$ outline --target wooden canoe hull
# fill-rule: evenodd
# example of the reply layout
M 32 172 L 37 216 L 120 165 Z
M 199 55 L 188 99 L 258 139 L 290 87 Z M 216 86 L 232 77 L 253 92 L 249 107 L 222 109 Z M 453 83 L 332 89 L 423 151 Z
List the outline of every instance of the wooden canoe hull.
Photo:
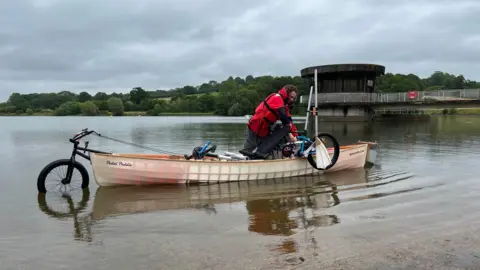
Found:
M 372 165 L 376 164 L 376 159 L 377 153 L 376 149 L 378 145 L 377 144 L 376 142 L 372 142 L 360 141 L 360 140 L 356 143 L 359 144 L 368 144 L 369 146 L 369 150 L 367 154 L 367 158 L 366 163 L 370 165 Z
M 137 185 L 160 184 L 216 183 L 224 182 L 245 181 L 264 179 L 274 179 L 323 173 L 363 167 L 367 160 L 368 153 L 370 148 L 368 144 L 353 144 L 355 145 L 342 146 L 337 163 L 327 171 L 317 170 L 311 166 L 305 158 L 291 158 L 272 160 L 248 160 L 222 161 L 209 158 L 202 160 L 185 160 L 183 156 L 137 154 L 105 154 L 91 153 L 91 159 L 95 180 L 99 186 Z

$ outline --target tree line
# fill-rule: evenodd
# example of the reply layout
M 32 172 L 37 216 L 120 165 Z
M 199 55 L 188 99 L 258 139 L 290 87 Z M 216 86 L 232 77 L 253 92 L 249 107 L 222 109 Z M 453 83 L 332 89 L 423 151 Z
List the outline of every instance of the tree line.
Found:
M 239 116 L 252 113 L 259 102 L 269 94 L 277 91 L 286 84 L 292 84 L 297 86 L 301 95 L 308 95 L 308 82 L 299 76 L 264 76 L 254 77 L 250 75 L 243 78 L 231 76 L 222 82 L 210 81 L 197 86 L 188 85 L 177 89 L 148 91 L 140 87 L 132 88 L 128 93 L 111 93 L 99 92 L 94 95 L 85 92 L 75 93 L 68 91 L 63 91 L 56 93 L 32 93 L 28 94 L 12 93 L 6 103 L 0 103 L 0 114 L 29 114 L 43 114 L 60 116 L 71 115 L 84 115 L 88 116 L 103 115 L 121 116 L 128 112 L 141 112 L 145 114 L 154 116 L 169 113 L 212 113 L 225 116 Z M 465 79 L 463 75 L 455 75 L 438 71 L 426 78 L 420 78 L 414 74 L 396 74 L 388 73 L 378 78 L 376 85 L 376 91 L 383 92 L 403 92 L 412 90 L 423 91 L 447 89 L 457 89 L 480 88 L 480 82 Z M 304 112 L 299 110 L 299 106 L 295 106 L 292 113 Z

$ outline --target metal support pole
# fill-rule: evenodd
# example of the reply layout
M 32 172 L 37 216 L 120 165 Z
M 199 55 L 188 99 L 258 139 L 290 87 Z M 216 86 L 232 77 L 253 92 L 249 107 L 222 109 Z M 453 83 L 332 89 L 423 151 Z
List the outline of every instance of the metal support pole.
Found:
M 317 76 L 318 72 L 316 68 L 314 71 L 314 78 L 315 96 L 315 132 L 314 136 L 316 137 L 318 133 L 318 113 L 317 109 L 318 105 L 318 78 Z
M 309 97 L 307 105 L 307 109 L 306 116 L 305 125 L 304 127 L 305 135 L 307 134 L 308 126 L 308 122 L 310 111 L 312 95 L 313 90 L 313 86 L 310 86 Z

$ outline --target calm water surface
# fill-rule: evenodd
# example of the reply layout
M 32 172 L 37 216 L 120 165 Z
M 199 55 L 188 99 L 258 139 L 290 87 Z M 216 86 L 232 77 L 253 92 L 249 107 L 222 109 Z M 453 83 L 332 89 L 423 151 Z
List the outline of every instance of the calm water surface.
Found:
M 480 263 L 479 216 L 480 166 L 480 117 L 452 116 L 419 121 L 386 121 L 371 123 L 322 123 L 321 131 L 333 133 L 343 145 L 361 140 L 377 141 L 380 145 L 376 167 L 329 174 L 325 176 L 196 187 L 114 188 L 98 188 L 88 163 L 83 161 L 91 175 L 91 187 L 84 192 L 77 192 L 70 200 L 53 194 L 39 195 L 36 189 L 36 179 L 40 170 L 52 160 L 69 157 L 71 149 L 68 137 L 86 127 L 115 138 L 173 152 L 185 154 L 209 140 L 218 145 L 218 152 L 239 150 L 243 142 L 244 119 L 219 117 L 8 117 L 0 118 L 1 190 L 0 260 L 2 269 L 132 269 L 291 269 L 350 268 L 355 269 L 447 266 L 454 267 L 478 267 Z M 89 139 L 91 147 L 116 152 L 150 152 L 93 136 Z

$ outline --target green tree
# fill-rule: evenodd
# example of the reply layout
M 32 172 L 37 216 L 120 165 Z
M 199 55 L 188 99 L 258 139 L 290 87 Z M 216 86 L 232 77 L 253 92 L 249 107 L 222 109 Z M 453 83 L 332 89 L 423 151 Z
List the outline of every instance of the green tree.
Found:
M 198 110 L 201 112 L 213 112 L 215 109 L 215 98 L 212 94 L 207 92 L 208 93 L 204 94 L 198 98 Z
M 110 97 L 104 92 L 99 92 L 95 94 L 93 98 L 94 100 L 103 101 L 108 99 Z
M 22 95 L 19 93 L 12 93 L 7 102 L 13 106 L 15 106 L 17 110 L 26 110 L 30 105 L 28 100 L 26 96 Z
M 144 111 L 148 111 L 153 109 L 155 105 L 156 104 L 154 100 L 150 99 L 145 99 L 143 100 L 142 100 L 140 104 L 140 108 Z
M 196 88 L 192 86 L 188 85 L 182 88 L 182 93 L 185 95 L 190 95 L 197 94 L 198 92 Z
M 108 109 L 113 115 L 114 116 L 122 116 L 124 113 L 124 108 L 123 103 L 121 99 L 117 97 L 110 97 L 107 101 Z
M 107 100 L 93 100 L 94 104 L 98 107 L 100 111 L 107 111 L 108 109 L 108 107 Z
M 137 111 L 139 106 L 135 104 L 131 101 L 127 100 L 129 101 L 123 101 L 124 105 L 124 110 L 127 111 Z
M 150 114 L 150 115 L 155 116 L 161 115 L 164 111 L 165 113 L 165 107 L 160 104 L 156 104 L 153 109 L 151 113 Z
M 92 97 L 89 93 L 85 92 L 80 92 L 82 93 L 79 93 L 78 97 L 78 101 L 80 102 L 84 102 L 89 101 L 93 98 Z
M 136 87 L 132 89 L 129 94 L 130 94 L 130 99 L 133 103 L 137 104 L 141 104 L 141 102 L 149 97 L 149 95 L 143 88 L 139 87 Z
M 81 103 L 80 107 L 81 109 L 82 115 L 89 116 L 95 116 L 99 114 L 99 110 L 95 103 L 92 101 L 86 101 L 88 102 Z
M 62 116 L 77 115 L 81 113 L 81 109 L 79 103 L 77 102 L 70 101 L 65 103 L 64 103 L 57 108 L 54 112 L 54 115 L 58 116 Z

